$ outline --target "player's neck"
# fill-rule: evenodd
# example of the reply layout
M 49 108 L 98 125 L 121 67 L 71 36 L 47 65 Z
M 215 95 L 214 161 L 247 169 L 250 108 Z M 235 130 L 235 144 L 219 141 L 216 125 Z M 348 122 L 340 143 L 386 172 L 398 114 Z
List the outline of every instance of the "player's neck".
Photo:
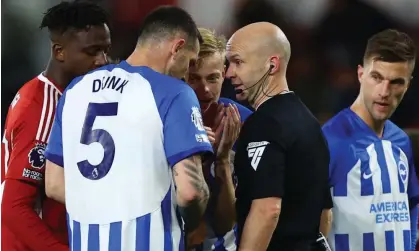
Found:
M 354 102 L 350 108 L 350 109 L 360 117 L 373 131 L 377 136 L 377 137 L 381 138 L 383 136 L 384 128 L 385 121 L 380 121 L 374 120 L 359 97 L 358 97 L 355 102 Z
M 157 52 L 148 47 L 137 47 L 131 55 L 127 58 L 126 62 L 132 66 L 145 66 L 150 68 L 157 72 L 164 74 L 165 74 L 166 65 L 161 63 L 167 61 Z
M 272 97 L 289 91 L 288 85 L 285 76 L 282 76 L 278 77 L 272 77 L 270 80 L 268 79 L 269 82 L 265 84 L 263 82 L 262 85 L 257 91 L 255 100 L 251 105 L 256 111 L 260 106 L 261 105 Z
M 63 89 L 65 89 L 69 83 L 70 83 L 73 78 L 64 72 L 57 64 L 50 60 L 44 72 L 44 76 L 49 79 L 54 83 L 59 86 Z

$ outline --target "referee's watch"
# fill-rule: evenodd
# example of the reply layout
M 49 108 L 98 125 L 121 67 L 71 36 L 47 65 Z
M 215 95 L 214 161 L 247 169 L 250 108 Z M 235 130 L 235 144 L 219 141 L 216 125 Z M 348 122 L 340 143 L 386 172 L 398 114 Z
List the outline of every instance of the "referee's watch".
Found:
M 327 241 L 327 240 L 321 232 L 319 232 L 318 237 L 316 240 L 316 241 L 313 248 L 312 247 L 312 251 L 331 251 L 331 249 Z

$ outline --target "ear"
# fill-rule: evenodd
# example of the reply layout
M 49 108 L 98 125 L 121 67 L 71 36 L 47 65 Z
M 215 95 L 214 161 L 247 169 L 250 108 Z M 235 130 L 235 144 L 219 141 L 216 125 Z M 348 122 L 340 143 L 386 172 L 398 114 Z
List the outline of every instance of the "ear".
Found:
M 406 89 L 407 91 L 410 86 L 413 79 L 413 76 L 411 76 L 408 81 L 406 87 Z
M 52 52 L 55 59 L 60 62 L 63 62 L 65 57 L 65 52 L 64 48 L 61 44 L 57 43 L 53 43 L 52 48 Z
M 279 57 L 277 56 L 274 56 L 270 57 L 268 66 L 270 70 L 269 73 L 269 75 L 272 75 L 276 73 L 280 70 L 281 63 Z
M 226 65 L 225 64 L 222 71 L 222 75 L 223 81 L 225 79 L 226 71 Z
M 171 51 L 172 55 L 175 55 L 181 50 L 185 47 L 186 43 L 184 39 L 175 39 L 173 44 L 172 47 Z
M 364 71 L 364 67 L 362 65 L 358 65 L 357 70 L 357 74 L 359 82 L 361 82 L 361 78 L 363 77 Z

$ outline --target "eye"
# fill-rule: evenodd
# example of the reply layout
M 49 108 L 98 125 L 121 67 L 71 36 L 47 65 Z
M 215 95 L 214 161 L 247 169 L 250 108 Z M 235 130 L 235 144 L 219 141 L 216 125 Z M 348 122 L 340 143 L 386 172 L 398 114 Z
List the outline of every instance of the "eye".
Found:
M 211 76 L 207 78 L 207 81 L 211 83 L 216 83 L 218 81 L 219 77 L 217 76 Z
M 88 54 L 90 56 L 97 56 L 99 54 L 108 54 L 109 50 L 110 50 L 110 46 L 105 47 L 93 46 L 94 47 L 90 47 L 85 50 L 86 54 Z
M 190 81 L 194 81 L 198 80 L 198 77 L 195 75 L 189 75 L 188 81 L 189 80 Z
M 96 56 L 99 51 L 96 49 L 88 49 L 87 51 L 86 49 L 86 54 L 88 54 L 90 56 Z
M 403 79 L 397 79 L 390 81 L 390 84 L 397 85 L 404 85 L 405 84 L 405 80 Z
M 373 74 L 371 75 L 372 79 L 373 79 L 377 82 L 381 82 L 382 81 L 382 77 L 376 74 Z

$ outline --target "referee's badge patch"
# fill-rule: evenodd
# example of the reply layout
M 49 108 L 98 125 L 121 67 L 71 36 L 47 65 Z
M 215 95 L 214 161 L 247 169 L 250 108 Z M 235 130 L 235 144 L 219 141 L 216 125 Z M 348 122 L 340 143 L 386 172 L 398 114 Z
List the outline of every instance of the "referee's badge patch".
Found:
M 43 168 L 45 164 L 45 160 L 44 153 L 46 148 L 46 144 L 42 143 L 36 143 L 36 145 L 29 151 L 28 156 L 28 160 L 31 166 L 36 169 L 41 169 Z
M 248 157 L 251 158 L 251 164 L 252 168 L 256 171 L 259 163 L 266 147 L 269 143 L 268 141 L 262 141 L 258 142 L 250 142 L 247 147 Z
M 203 123 L 202 116 L 199 108 L 195 106 L 193 108 L 192 106 L 191 120 L 194 124 L 196 128 L 200 131 L 205 131 L 205 129 Z

